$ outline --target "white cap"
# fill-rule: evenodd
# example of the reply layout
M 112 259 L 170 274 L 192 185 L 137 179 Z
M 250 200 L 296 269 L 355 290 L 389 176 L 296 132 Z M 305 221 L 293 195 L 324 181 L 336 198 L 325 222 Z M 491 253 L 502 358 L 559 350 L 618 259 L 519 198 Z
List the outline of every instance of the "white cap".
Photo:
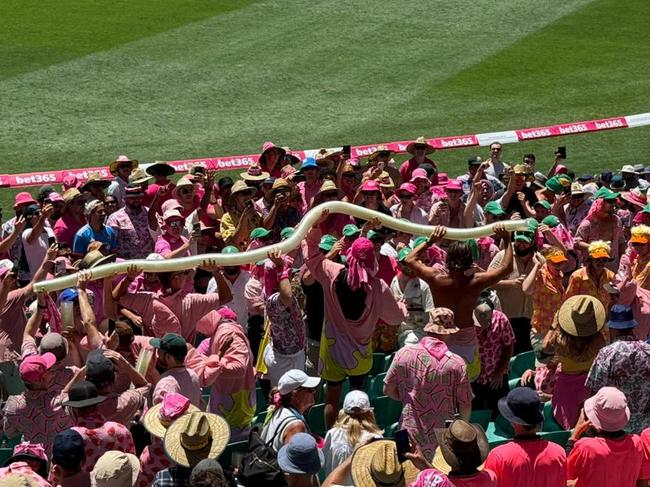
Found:
M 624 165 L 621 170 L 621 172 L 630 173 L 635 173 L 636 175 L 636 171 L 632 165 Z
M 148 254 L 145 260 L 150 261 L 160 261 L 165 260 L 163 256 L 157 253 L 152 253 Z
M 163 217 L 162 215 L 163 221 L 166 221 L 171 218 L 175 217 L 179 218 L 183 218 L 181 214 L 178 210 L 178 209 L 173 208 L 164 212 Z
M 292 369 L 282 375 L 278 382 L 278 389 L 281 395 L 287 394 L 301 387 L 308 388 L 316 388 L 320 383 L 321 379 L 318 377 L 312 377 L 307 375 L 304 371 L 297 369 Z
M 346 414 L 348 414 L 371 411 L 372 409 L 368 395 L 364 392 L 360 390 L 353 390 L 348 393 L 345 397 L 343 405 L 343 409 Z

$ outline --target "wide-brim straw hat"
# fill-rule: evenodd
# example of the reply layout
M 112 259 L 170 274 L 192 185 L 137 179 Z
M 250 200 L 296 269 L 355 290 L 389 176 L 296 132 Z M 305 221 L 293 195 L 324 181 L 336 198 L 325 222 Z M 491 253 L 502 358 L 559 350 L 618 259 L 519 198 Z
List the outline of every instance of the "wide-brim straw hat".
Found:
M 78 188 L 82 191 L 90 191 L 90 185 L 96 185 L 100 186 L 105 189 L 111 184 L 111 181 L 104 179 L 102 179 L 100 173 L 95 171 L 89 173 L 86 181 Z
M 138 167 L 139 168 L 135 168 L 129 177 L 129 184 L 140 184 L 151 181 L 154 178 L 147 173 L 143 169 Z
M 418 477 L 419 469 L 409 460 L 400 464 L 397 455 L 396 443 L 391 440 L 377 440 L 357 449 L 353 455 L 351 467 L 351 472 L 355 487 L 375 487 L 379 484 L 383 487 L 407 487 Z
M 561 329 L 570 335 L 580 337 L 586 337 L 591 336 L 599 332 L 603 327 L 606 321 L 607 314 L 604 306 L 597 298 L 587 295 L 576 295 L 566 300 L 560 308 L 558 315 L 558 322 Z
M 181 188 L 190 186 L 194 188 L 195 191 L 198 187 L 198 185 L 190 180 L 187 176 L 182 176 L 178 181 L 176 185 L 172 191 L 172 197 L 177 200 L 179 196 L 179 192 Z
M 109 167 L 109 171 L 114 174 L 117 170 L 117 167 L 121 164 L 126 163 L 130 163 L 132 169 L 138 167 L 139 161 L 135 159 L 132 159 L 124 155 L 119 155 L 115 160 L 110 163 Z
M 160 415 L 160 410 L 164 404 L 158 403 L 150 408 L 145 415 L 143 419 L 143 424 L 149 433 L 159 438 L 163 438 L 167 430 L 170 425 L 165 425 L 161 422 Z M 197 411 L 201 411 L 195 406 L 191 404 L 185 414 L 188 414 Z
M 215 414 L 203 412 L 192 412 L 182 416 L 175 421 L 167 428 L 164 438 L 164 448 L 167 455 L 174 462 L 185 467 L 192 467 L 202 460 L 207 458 L 218 459 L 228 443 L 230 438 L 230 427 L 224 418 Z
M 408 144 L 406 148 L 406 151 L 414 156 L 416 148 L 425 148 L 425 154 L 429 154 L 434 152 L 435 148 L 430 144 L 426 140 L 423 136 L 419 136 L 415 141 Z
M 378 157 L 381 152 L 388 152 L 392 155 L 393 151 L 391 149 L 384 145 L 380 145 L 376 147 L 376 148 L 368 157 L 368 161 L 373 161 Z
M 237 180 L 233 185 L 231 188 L 231 196 L 241 192 L 247 192 L 253 194 L 256 192 L 256 189 L 247 185 L 244 181 L 241 180 Z
M 436 437 L 439 445 L 436 450 L 432 462 L 432 466 L 437 469 L 446 474 L 453 470 L 457 471 L 461 470 L 463 458 L 466 462 L 475 461 L 475 468 L 482 471 L 484 463 L 490 450 L 488 440 L 484 431 L 480 425 L 476 424 L 471 424 L 464 421 L 456 421 L 448 428 L 435 430 Z
M 382 171 L 377 180 L 381 188 L 389 189 L 393 189 L 395 188 L 395 184 L 393 180 L 387 171 Z
M 267 172 L 262 170 L 260 166 L 256 164 L 249 166 L 246 172 L 240 173 L 240 178 L 244 180 L 253 181 L 262 181 L 269 178 L 270 174 Z

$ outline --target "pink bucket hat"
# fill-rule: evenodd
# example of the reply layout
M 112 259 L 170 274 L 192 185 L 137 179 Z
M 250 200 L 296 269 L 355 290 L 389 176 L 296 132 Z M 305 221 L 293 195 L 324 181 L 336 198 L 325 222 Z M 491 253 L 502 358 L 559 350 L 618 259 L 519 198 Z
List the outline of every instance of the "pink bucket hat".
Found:
M 624 429 L 628 423 L 630 418 L 630 412 L 625 394 L 615 387 L 602 387 L 595 395 L 585 401 L 584 406 L 584 411 L 587 418 L 598 428 L 605 431 L 614 432 Z
M 19 372 L 22 379 L 29 383 L 35 383 L 41 380 L 46 372 L 56 363 L 56 358 L 54 354 L 48 352 L 42 355 L 31 355 L 25 358 L 21 363 L 19 367 Z
M 462 186 L 459 181 L 455 179 L 450 179 L 447 183 L 444 190 L 461 191 L 462 191 Z
M 146 429 L 153 435 L 159 438 L 163 438 L 167 428 L 172 422 L 188 412 L 197 411 L 199 409 L 191 404 L 189 399 L 181 394 L 171 392 L 164 395 L 161 403 L 155 405 L 147 411 L 143 419 L 143 423 Z
M 424 180 L 429 181 L 429 179 L 427 175 L 427 172 L 423 169 L 419 168 L 414 170 L 411 177 L 410 182 L 414 183 L 418 180 Z
M 15 202 L 13 207 L 15 210 L 19 206 L 27 204 L 29 205 L 34 204 L 38 204 L 38 203 L 32 196 L 29 192 L 19 192 L 15 197 Z
M 79 180 L 78 176 L 74 174 L 67 174 L 69 175 L 65 176 L 62 182 L 64 192 L 70 189 L 74 188 L 78 189 L 83 183 Z
M 447 308 L 440 307 L 433 309 L 430 313 L 430 319 L 428 323 L 424 328 L 423 331 L 427 333 L 433 333 L 439 335 L 447 335 L 455 333 L 459 331 L 459 329 L 455 324 L 455 316 L 453 311 Z
M 369 180 L 363 183 L 361 190 L 363 192 L 379 192 L 380 190 L 379 184 L 378 184 L 376 180 Z

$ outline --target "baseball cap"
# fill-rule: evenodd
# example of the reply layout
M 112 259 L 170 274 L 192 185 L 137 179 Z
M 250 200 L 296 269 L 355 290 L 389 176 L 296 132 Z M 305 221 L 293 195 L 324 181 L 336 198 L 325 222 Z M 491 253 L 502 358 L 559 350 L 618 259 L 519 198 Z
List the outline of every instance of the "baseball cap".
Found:
M 163 221 L 166 221 L 172 218 L 176 218 L 183 219 L 183 218 L 179 210 L 175 208 L 172 208 L 164 212 L 162 217 Z
M 4 259 L 0 260 L 0 278 L 2 278 L 6 273 L 11 271 L 13 269 L 14 265 L 12 261 L 8 259 Z
M 542 224 L 546 225 L 551 228 L 553 228 L 559 225 L 560 221 L 558 217 L 554 215 L 549 215 L 542 220 Z
M 539 200 L 535 202 L 534 205 L 535 206 L 539 205 L 548 210 L 551 210 L 552 208 L 551 204 L 546 200 Z
M 544 257 L 551 262 L 559 264 L 560 263 L 567 262 L 568 260 L 565 253 L 561 248 L 553 247 L 544 253 Z
M 48 352 L 42 355 L 31 355 L 25 358 L 21 363 L 19 367 L 19 372 L 21 377 L 25 382 L 32 383 L 36 383 L 40 381 L 48 370 L 56 364 L 56 358 L 54 354 Z
M 86 364 L 86 372 L 85 370 L 86 379 L 96 385 L 102 385 L 112 383 L 115 378 L 115 368 L 111 360 L 104 355 L 102 349 L 95 349 L 88 353 Z
M 187 353 L 187 343 L 183 337 L 174 333 L 167 333 L 161 338 L 152 338 L 149 343 L 154 347 L 165 351 L 174 357 L 184 357 Z
M 403 262 L 410 253 L 412 249 L 409 247 L 404 247 L 406 248 L 402 248 L 398 253 L 398 256 L 397 261 L 399 262 Z
M 468 158 L 468 160 L 467 161 L 469 165 L 479 165 L 483 162 L 481 157 L 479 156 L 475 156 Z
M 515 232 L 514 236 L 514 240 L 517 241 L 522 241 L 528 243 L 532 243 L 533 239 L 533 236 L 528 232 Z
M 315 388 L 320 384 L 321 380 L 319 377 L 312 377 L 307 375 L 304 371 L 297 369 L 293 369 L 284 373 L 278 381 L 278 389 L 281 395 L 287 394 L 301 387 L 311 389 Z
M 240 252 L 238 248 L 235 246 L 230 245 L 223 248 L 221 252 L 223 254 L 233 254 L 238 253 Z
M 370 411 L 373 409 L 370 404 L 369 396 L 364 391 L 358 390 L 353 390 L 348 393 L 345 397 L 343 405 L 344 412 L 348 414 L 358 413 L 362 413 Z
M 272 231 L 264 228 L 262 227 L 258 227 L 254 229 L 253 229 L 250 234 L 250 239 L 255 239 L 266 238 L 272 235 Z
M 343 236 L 350 237 L 354 237 L 360 235 L 361 231 L 355 224 L 348 224 L 343 227 L 343 228 L 342 232 Z
M 315 158 L 312 157 L 308 157 L 303 160 L 301 165 L 301 169 L 310 168 L 317 168 L 318 166 L 317 162 L 316 162 Z
M 319 243 L 319 249 L 329 252 L 337 241 L 336 237 L 328 234 L 323 236 L 322 237 Z
M 495 201 L 491 201 L 485 204 L 484 211 L 494 216 L 502 216 L 506 215 L 506 213 L 501 206 L 499 202 Z
M 78 469 L 85 458 L 85 443 L 83 437 L 76 431 L 72 429 L 68 429 L 57 433 L 54 439 L 52 447 L 52 462 L 68 470 L 74 470 Z
M 295 231 L 296 230 L 292 227 L 286 227 L 281 230 L 280 234 L 281 240 L 285 240 L 291 237 Z

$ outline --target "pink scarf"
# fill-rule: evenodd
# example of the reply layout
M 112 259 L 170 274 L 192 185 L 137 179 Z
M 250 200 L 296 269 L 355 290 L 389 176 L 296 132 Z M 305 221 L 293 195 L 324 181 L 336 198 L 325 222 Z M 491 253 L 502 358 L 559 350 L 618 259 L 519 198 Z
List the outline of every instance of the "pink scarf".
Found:
M 347 280 L 348 284 L 353 291 L 357 290 L 362 286 L 367 286 L 371 277 L 375 276 L 378 271 L 378 263 L 375 257 L 373 244 L 368 238 L 360 237 L 355 240 L 351 246 L 347 255 L 348 271 Z
M 50 295 L 46 293 L 46 304 L 47 308 L 46 310 L 47 316 L 46 318 L 50 326 L 50 330 L 57 333 L 61 333 L 62 324 L 62 320 L 60 312 L 54 301 Z

